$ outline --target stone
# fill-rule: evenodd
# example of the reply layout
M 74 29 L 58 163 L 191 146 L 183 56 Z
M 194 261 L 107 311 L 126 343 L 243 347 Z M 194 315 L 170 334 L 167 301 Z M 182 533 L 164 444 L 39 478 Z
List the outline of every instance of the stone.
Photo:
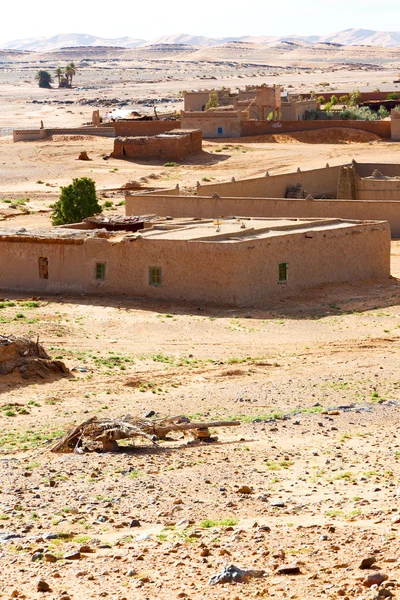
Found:
M 54 563 L 58 561 L 57 557 L 50 553 L 45 553 L 44 556 L 44 560 L 47 562 Z
M 85 151 L 81 151 L 79 155 L 78 160 L 86 161 L 90 161 L 91 160 L 88 156 L 87 152 Z
M 58 534 L 56 533 L 50 532 L 42 535 L 43 540 L 51 540 L 58 539 Z
M 15 539 L 23 537 L 20 534 L 12 532 L 0 532 L 0 544 L 8 541 L 12 539 Z
M 300 569 L 298 565 L 294 563 L 295 564 L 286 564 L 282 565 L 276 569 L 276 574 L 283 575 L 294 575 L 299 574 L 301 573 Z
M 388 579 L 388 575 L 385 574 L 380 572 L 374 572 L 367 576 L 362 582 L 364 586 L 369 588 L 370 587 L 374 585 L 378 586 Z
M 253 492 L 253 491 L 249 486 L 245 485 L 242 485 L 237 491 L 237 493 L 246 494 L 252 494 Z
M 257 571 L 253 570 L 244 570 L 232 564 L 225 567 L 218 573 L 212 576 L 209 581 L 209 585 L 212 585 L 228 583 L 246 583 L 249 579 L 254 578 L 259 578 L 263 576 L 265 572 L 261 570 Z
M 131 528 L 136 527 L 140 527 L 141 525 L 140 521 L 136 519 L 132 519 L 130 522 L 129 527 Z
M 378 597 L 383 598 L 390 598 L 394 597 L 394 595 L 389 589 L 385 588 L 381 588 L 378 593 Z
M 45 592 L 52 591 L 48 583 L 42 579 L 40 579 L 37 584 L 37 590 L 41 592 Z
M 275 500 L 270 503 L 271 507 L 285 508 L 285 502 L 280 500 Z
M 372 556 L 362 559 L 362 560 L 359 567 L 361 569 L 370 569 L 375 562 L 376 562 L 376 558 Z
M 79 560 L 81 557 L 80 552 L 71 552 L 69 553 L 64 555 L 64 559 L 67 560 Z
M 31 560 L 32 561 L 37 561 L 42 559 L 43 557 L 43 553 L 41 552 L 36 552 L 32 555 Z

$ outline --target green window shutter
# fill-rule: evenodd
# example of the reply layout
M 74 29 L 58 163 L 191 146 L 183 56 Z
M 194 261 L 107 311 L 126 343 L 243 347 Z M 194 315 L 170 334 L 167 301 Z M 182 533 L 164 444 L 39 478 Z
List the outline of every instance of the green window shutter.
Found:
M 279 282 L 283 282 L 287 281 L 287 263 L 285 262 L 283 263 L 279 263 L 278 268 L 278 280 Z
M 95 272 L 95 278 L 99 280 L 103 280 L 105 279 L 106 265 L 105 263 L 96 263 Z

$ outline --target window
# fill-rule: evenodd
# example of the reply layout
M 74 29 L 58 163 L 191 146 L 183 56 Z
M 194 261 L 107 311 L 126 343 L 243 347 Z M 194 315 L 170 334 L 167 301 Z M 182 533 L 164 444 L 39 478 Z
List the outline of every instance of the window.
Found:
M 149 270 L 149 284 L 153 286 L 157 287 L 162 285 L 162 269 L 159 267 L 150 267 Z
M 222 135 L 223 133 L 223 129 L 222 127 L 218 127 L 217 129 L 217 133 L 218 135 Z
M 48 258 L 46 257 L 39 257 L 38 261 L 39 273 L 39 277 L 43 279 L 48 279 Z
M 106 265 L 105 263 L 96 263 L 95 270 L 95 278 L 98 280 L 103 280 L 105 279 Z
M 284 263 L 279 263 L 278 268 L 278 281 L 281 282 L 286 282 L 287 280 L 287 264 L 286 262 Z

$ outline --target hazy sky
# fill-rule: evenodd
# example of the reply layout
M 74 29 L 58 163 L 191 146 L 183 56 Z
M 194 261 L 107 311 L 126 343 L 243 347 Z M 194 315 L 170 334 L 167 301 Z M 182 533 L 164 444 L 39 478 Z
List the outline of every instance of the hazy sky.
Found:
M 179 0 L 153 0 L 146 2 L 134 0 L 119 0 L 114 2 L 74 0 L 59 4 L 51 0 L 9 0 L 4 3 L 0 25 L 0 44 L 16 39 L 55 35 L 59 33 L 86 33 L 109 38 L 127 36 L 138 38 L 151 39 L 161 35 L 176 33 L 186 33 L 209 36 L 267 35 L 296 35 L 325 34 L 349 28 L 361 28 L 390 31 L 400 31 L 400 4 L 398 0 L 387 0 L 381 4 L 375 0 L 337 0 L 333 2 L 310 0 L 254 0 L 248 3 L 231 0 L 201 0 L 196 2 Z

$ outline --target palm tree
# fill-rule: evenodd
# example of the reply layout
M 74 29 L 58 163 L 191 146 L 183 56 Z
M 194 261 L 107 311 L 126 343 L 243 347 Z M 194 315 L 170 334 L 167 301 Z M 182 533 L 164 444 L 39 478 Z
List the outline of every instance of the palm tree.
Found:
M 73 76 L 75 76 L 77 70 L 74 62 L 71 62 L 66 66 L 65 71 L 65 75 L 67 79 L 68 85 L 68 87 L 72 87 L 72 82 Z
M 61 87 L 61 79 L 64 73 L 64 70 L 60 67 L 58 67 L 55 72 L 58 82 L 58 87 Z

